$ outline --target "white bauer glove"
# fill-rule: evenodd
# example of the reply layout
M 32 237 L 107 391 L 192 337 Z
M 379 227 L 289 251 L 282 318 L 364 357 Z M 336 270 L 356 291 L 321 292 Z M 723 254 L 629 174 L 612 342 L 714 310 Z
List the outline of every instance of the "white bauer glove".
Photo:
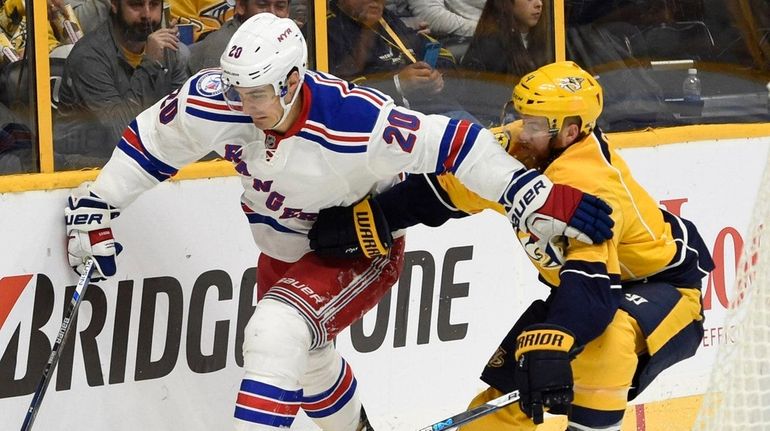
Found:
M 545 176 L 532 169 L 514 176 L 500 201 L 505 207 L 509 218 L 514 227 L 534 237 L 539 247 L 544 251 L 550 249 L 555 236 L 566 236 L 589 244 L 600 243 L 611 238 L 614 222 L 610 216 L 612 208 L 600 199 L 568 185 L 554 184 Z
M 121 251 L 122 247 L 114 241 L 113 234 L 110 226 L 111 220 L 120 214 L 119 210 L 89 191 L 87 185 L 83 185 L 74 190 L 69 197 L 67 206 L 65 210 L 66 231 L 68 239 L 68 255 L 69 263 L 78 274 L 83 274 L 85 263 L 89 258 L 94 258 L 95 268 L 94 281 L 104 280 L 116 273 L 116 255 Z

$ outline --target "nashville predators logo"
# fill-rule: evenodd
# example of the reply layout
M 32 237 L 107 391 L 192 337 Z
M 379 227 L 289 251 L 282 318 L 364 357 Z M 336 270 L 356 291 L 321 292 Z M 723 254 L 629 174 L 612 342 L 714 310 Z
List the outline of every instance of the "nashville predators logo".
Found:
M 498 347 L 496 351 L 493 355 L 488 362 L 487 366 L 491 368 L 500 368 L 504 366 L 505 362 L 506 351 L 502 347 Z
M 584 78 L 576 77 L 566 77 L 559 80 L 559 86 L 564 89 L 573 93 L 581 89 Z
M 508 151 L 509 153 L 512 142 L 508 133 L 507 133 L 503 131 L 496 133 L 495 136 L 498 142 L 501 146 L 507 153 Z
M 519 232 L 518 238 L 529 258 L 543 268 L 559 268 L 563 265 L 564 259 L 564 254 L 566 250 L 566 241 L 562 242 L 539 242 L 537 237 Z M 544 246 L 545 249 L 540 248 Z

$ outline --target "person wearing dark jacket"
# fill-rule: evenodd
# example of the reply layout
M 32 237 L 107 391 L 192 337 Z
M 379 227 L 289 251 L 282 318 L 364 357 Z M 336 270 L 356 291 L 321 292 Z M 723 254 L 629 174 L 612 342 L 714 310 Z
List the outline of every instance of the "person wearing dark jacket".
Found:
M 441 49 L 435 64 L 431 65 L 424 61 L 427 45 L 436 41 L 408 27 L 395 15 L 384 7 L 384 0 L 331 0 L 327 18 L 329 61 L 329 69 L 332 74 L 355 83 L 378 89 L 394 99 L 398 104 L 427 113 L 443 113 L 454 118 L 468 118 L 449 86 L 445 85 L 444 72 L 456 70 L 455 60 L 449 51 Z
M 463 77 L 467 80 L 464 93 L 461 97 L 461 103 L 486 126 L 497 125 L 500 108 L 507 100 L 508 90 L 519 82 L 520 77 L 553 60 L 553 53 L 550 26 L 550 9 L 543 0 L 488 0 L 485 5 L 470 44 L 460 63 Z
M 145 0 L 141 2 L 122 0 L 112 0 L 109 19 L 77 42 L 67 59 L 65 67 L 54 131 L 55 151 L 62 153 L 86 154 L 107 160 L 128 123 L 139 113 L 182 85 L 188 77 L 185 54 L 190 54 L 180 42 L 175 28 L 160 28 L 162 11 L 160 2 Z M 83 166 L 60 166 L 56 168 L 77 168 Z

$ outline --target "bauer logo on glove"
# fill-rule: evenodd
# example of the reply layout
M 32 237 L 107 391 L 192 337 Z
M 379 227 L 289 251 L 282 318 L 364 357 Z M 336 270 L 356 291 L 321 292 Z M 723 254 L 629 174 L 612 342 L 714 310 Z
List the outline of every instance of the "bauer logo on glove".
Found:
M 68 200 L 68 204 L 65 210 L 65 219 L 68 242 L 67 246 L 69 263 L 78 274 L 82 274 L 87 260 L 92 257 L 96 265 L 93 281 L 99 281 L 116 274 L 116 256 L 123 248 L 114 239 L 111 227 L 111 220 L 119 215 L 119 210 L 112 206 L 95 194 L 89 191 L 88 186 L 84 185 L 73 191 Z
M 88 225 L 94 223 L 101 224 L 103 219 L 103 214 L 71 214 L 65 216 L 65 223 L 68 225 Z
M 533 170 L 515 174 L 499 202 L 505 207 L 510 222 L 517 230 L 534 235 L 539 240 L 538 244 L 542 250 L 547 250 L 546 243 L 556 236 L 565 236 L 590 244 L 600 243 L 613 237 L 614 222 L 611 217 L 612 208 L 600 199 L 567 185 L 553 183 L 546 177 Z

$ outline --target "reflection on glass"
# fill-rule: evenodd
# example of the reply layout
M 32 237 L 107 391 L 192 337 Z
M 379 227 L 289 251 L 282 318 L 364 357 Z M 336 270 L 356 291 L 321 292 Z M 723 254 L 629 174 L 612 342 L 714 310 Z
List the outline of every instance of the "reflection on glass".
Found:
M 7 0 L 0 8 L 0 174 L 34 173 L 38 168 L 35 138 L 32 129 L 34 122 L 34 103 L 30 103 L 30 98 L 35 95 L 30 91 L 32 83 L 28 62 L 24 55 L 27 38 L 33 35 L 27 31 L 24 2 L 19 0 Z
M 605 109 L 600 124 L 605 131 L 619 131 L 684 124 L 769 121 L 766 84 L 770 79 L 770 4 L 761 0 L 613 0 L 611 7 L 590 7 L 591 1 L 565 1 L 567 24 L 567 57 L 594 73 L 605 90 Z M 682 88 L 690 69 L 695 69 L 702 86 L 700 100 L 686 99 Z
M 457 100 L 457 86 L 445 78 L 457 70 L 457 62 L 450 50 L 435 39 L 427 35 L 424 28 L 417 23 L 417 27 L 410 27 L 399 15 L 385 8 L 385 0 L 366 2 L 355 0 L 330 0 L 327 23 L 329 60 L 329 67 L 332 74 L 355 83 L 375 88 L 393 98 L 398 104 L 430 114 L 441 113 L 459 119 L 471 117 Z
M 221 16 L 228 19 L 220 25 L 213 25 L 192 44 L 170 43 L 179 39 L 171 20 L 164 24 L 162 2 L 151 0 L 139 1 L 146 6 L 145 16 L 129 13 L 135 2 L 131 0 L 115 0 L 116 9 L 109 12 L 110 17 L 83 37 L 74 47 L 59 69 L 51 73 L 62 77 L 59 103 L 54 114 L 54 145 L 56 170 L 64 170 L 103 166 L 120 139 L 130 139 L 133 134 L 127 128 L 140 113 L 158 101 L 165 100 L 169 111 L 178 109 L 183 115 L 184 107 L 176 107 L 177 100 L 170 95 L 181 87 L 187 78 L 206 68 L 219 67 L 219 59 L 228 42 L 243 21 L 259 13 L 269 12 L 281 17 L 290 17 L 303 24 L 302 29 L 307 38 L 310 29 L 307 20 L 312 18 L 312 9 L 307 0 L 235 0 L 232 9 Z M 184 21 L 196 22 L 197 16 L 179 16 Z M 179 15 L 172 4 L 171 16 Z M 213 153 L 203 159 L 215 158 Z
M 485 5 L 469 47 L 462 57 L 460 78 L 463 82 L 465 90 L 462 97 L 462 102 L 466 108 L 486 125 L 494 125 L 499 118 L 501 108 L 510 97 L 512 89 L 522 76 L 554 60 L 552 31 L 551 2 L 539 0 L 488 0 Z

